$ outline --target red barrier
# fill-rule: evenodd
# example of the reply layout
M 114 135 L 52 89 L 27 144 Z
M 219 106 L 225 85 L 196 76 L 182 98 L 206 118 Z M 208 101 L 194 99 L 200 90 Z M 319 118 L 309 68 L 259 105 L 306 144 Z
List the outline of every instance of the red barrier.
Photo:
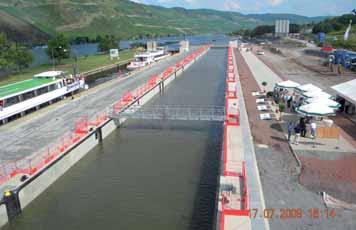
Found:
M 123 104 L 127 104 L 131 102 L 134 98 L 131 92 L 126 92 L 128 93 L 125 93 L 122 99 L 122 101 L 125 103 Z
M 84 135 L 88 133 L 89 129 L 88 117 L 86 116 L 84 116 L 82 117 L 76 121 L 75 126 L 75 134 L 81 135 L 82 134 Z
M 225 217 L 229 215 L 234 216 L 250 216 L 249 205 L 249 198 L 247 181 L 246 172 L 246 165 L 244 161 L 240 162 L 242 166 L 242 172 L 229 171 L 228 165 L 234 164 L 235 163 L 228 158 L 227 140 L 228 142 L 227 132 L 228 126 L 232 126 L 239 125 L 239 116 L 238 107 L 236 107 L 237 102 L 238 104 L 237 97 L 236 86 L 234 85 L 235 81 L 236 83 L 234 73 L 235 73 L 232 61 L 232 50 L 229 46 L 228 53 L 228 60 L 226 81 L 228 82 L 228 86 L 226 90 L 225 102 L 226 112 L 226 121 L 224 125 L 223 160 L 224 164 L 223 167 L 223 176 L 238 177 L 242 178 L 243 188 L 242 194 L 239 201 L 240 206 L 231 205 L 230 204 L 228 208 L 226 205 L 229 201 L 225 194 L 222 194 L 221 207 L 222 208 L 220 218 L 220 229 L 223 230 L 225 226 Z
M 149 85 L 152 86 L 156 85 L 157 83 L 158 78 L 157 75 L 155 75 L 151 77 L 148 82 Z

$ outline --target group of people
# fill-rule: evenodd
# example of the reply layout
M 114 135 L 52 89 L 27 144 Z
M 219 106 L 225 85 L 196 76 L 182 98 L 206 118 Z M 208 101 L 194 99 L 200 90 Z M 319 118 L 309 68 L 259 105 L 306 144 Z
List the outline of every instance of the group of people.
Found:
M 283 102 L 289 110 L 295 112 L 296 108 L 302 105 L 303 103 L 303 98 L 301 97 L 297 97 L 294 93 L 292 94 L 291 95 L 287 89 L 279 89 L 274 92 L 275 98 L 276 103 Z
M 316 134 L 316 126 L 317 128 L 315 121 L 309 117 L 306 118 L 302 117 L 304 118 L 300 118 L 299 122 L 293 123 L 295 122 L 290 121 L 288 124 L 288 141 L 292 142 L 291 141 L 292 136 L 294 133 L 294 139 L 293 144 L 298 145 L 300 140 L 300 137 L 306 137 L 309 129 L 310 137 L 314 139 Z

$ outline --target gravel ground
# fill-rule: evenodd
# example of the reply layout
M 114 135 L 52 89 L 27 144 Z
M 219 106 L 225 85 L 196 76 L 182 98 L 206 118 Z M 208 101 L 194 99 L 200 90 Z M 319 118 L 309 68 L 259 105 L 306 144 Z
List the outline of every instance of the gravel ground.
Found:
M 256 153 L 265 199 L 267 209 L 275 209 L 277 214 L 270 221 L 270 226 L 272 230 L 287 229 L 344 229 L 348 230 L 355 229 L 356 225 L 353 221 L 356 217 L 356 213 L 345 210 L 336 210 L 337 217 L 328 219 L 324 215 L 318 218 L 312 219 L 308 214 L 309 209 L 314 208 L 323 211 L 327 210 L 319 193 L 311 190 L 299 183 L 299 178 L 296 172 L 297 163 L 293 156 L 291 151 L 279 124 L 272 121 L 262 121 L 257 119 L 258 113 L 255 101 L 256 98 L 251 95 L 251 92 L 259 90 L 258 85 L 247 65 L 243 59 L 241 54 L 237 53 L 240 78 L 245 98 L 246 107 L 248 112 L 251 130 L 254 140 Z M 303 210 L 303 218 L 289 218 L 283 219 L 278 217 L 282 209 L 292 209 L 294 208 Z
M 116 79 L 105 83 L 84 93 L 82 96 L 76 96 L 76 99 L 67 101 L 66 103 L 55 104 L 43 110 L 39 110 L 34 114 L 28 115 L 31 117 L 15 121 L 0 127 L 0 150 L 0 162 L 17 159 L 34 154 L 35 153 L 52 143 L 56 143 L 60 137 L 73 128 L 76 120 L 82 116 L 86 115 L 90 118 L 96 114 L 104 111 L 110 105 L 121 98 L 124 93 L 134 89 L 146 82 L 152 75 L 161 73 L 165 69 L 180 60 L 190 53 L 174 56 L 164 60 L 141 72 L 129 77 Z
M 327 92 L 333 93 L 329 86 L 331 86 L 354 79 L 356 78 L 356 73 L 349 73 L 341 75 L 338 75 L 335 73 L 322 74 L 323 72 L 328 71 L 327 68 L 320 65 L 318 65 L 320 59 L 313 56 L 303 55 L 300 50 L 292 49 L 288 49 L 282 48 L 283 55 L 274 54 L 266 50 L 265 55 L 259 56 L 262 61 L 270 67 L 274 71 L 285 79 L 289 79 L 297 82 L 303 84 L 311 83 L 321 88 Z

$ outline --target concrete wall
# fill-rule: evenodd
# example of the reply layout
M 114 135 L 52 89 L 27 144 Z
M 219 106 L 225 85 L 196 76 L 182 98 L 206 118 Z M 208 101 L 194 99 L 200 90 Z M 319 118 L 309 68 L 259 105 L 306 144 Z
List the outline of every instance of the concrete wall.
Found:
M 84 140 L 77 145 L 69 152 L 63 157 L 51 166 L 37 177 L 33 179 L 30 183 L 26 184 L 19 192 L 19 197 L 21 208 L 24 208 L 54 182 L 68 170 L 84 156 L 100 142 L 95 136 L 94 132 Z
M 8 217 L 6 209 L 6 205 L 5 204 L 1 204 L 0 207 L 0 227 L 4 225 L 8 222 Z
M 68 170 L 91 150 L 100 142 L 99 137 L 100 136 L 95 133 L 100 132 L 103 139 L 112 133 L 121 123 L 125 122 L 126 118 L 122 118 L 120 121 L 110 120 L 97 130 L 95 130 L 77 144 L 70 149 L 60 158 L 37 174 L 30 178 L 19 186 L 16 190 L 18 191 L 20 204 L 22 209 L 26 207 L 31 202 Z M 159 84 L 157 84 L 152 90 L 145 94 L 134 103 L 132 104 L 138 103 L 142 106 L 160 93 Z M 0 206 L 0 227 L 4 225 L 8 222 L 8 218 L 5 204 Z M 178 70 L 177 72 L 170 75 L 164 82 L 165 87 L 172 82 L 175 78 L 183 73 L 183 70 Z M 186 69 L 196 61 L 194 61 L 183 68 Z M 199 56 L 198 59 L 208 51 Z

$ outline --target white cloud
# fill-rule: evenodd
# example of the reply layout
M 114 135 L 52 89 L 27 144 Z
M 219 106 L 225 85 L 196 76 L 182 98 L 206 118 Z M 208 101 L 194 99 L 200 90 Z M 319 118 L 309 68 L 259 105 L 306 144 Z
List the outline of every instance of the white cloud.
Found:
M 129 0 L 136 3 L 139 3 L 143 4 L 145 3 L 141 0 Z
M 233 11 L 241 9 L 240 3 L 238 1 L 234 0 L 229 0 L 225 1 L 224 5 L 224 9 L 226 10 Z
M 283 0 L 267 0 L 268 4 L 274 6 L 281 5 L 279 4 L 283 3 Z

